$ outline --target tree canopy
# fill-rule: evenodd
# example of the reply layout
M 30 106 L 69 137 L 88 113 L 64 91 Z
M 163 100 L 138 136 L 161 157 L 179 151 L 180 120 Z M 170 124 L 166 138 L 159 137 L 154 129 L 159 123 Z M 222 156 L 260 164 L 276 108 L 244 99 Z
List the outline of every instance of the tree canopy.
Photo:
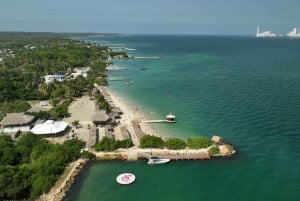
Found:
M 165 145 L 165 143 L 161 137 L 153 136 L 155 135 L 143 135 L 145 136 L 141 137 L 140 142 L 140 147 L 143 148 L 163 148 Z
M 184 140 L 177 138 L 169 138 L 171 139 L 167 140 L 166 144 L 168 149 L 178 150 L 179 149 L 185 149 L 186 145 L 186 142 Z
M 63 143 L 65 144 L 52 144 L 38 136 L 31 133 L 28 133 L 21 136 L 19 140 L 15 143 L 8 135 L 0 135 L 0 199 L 32 199 L 38 197 L 43 193 L 47 193 L 64 170 L 68 163 L 77 159 L 81 156 L 80 153 L 81 147 L 83 142 L 76 140 L 68 140 Z M 92 157 L 88 153 L 84 153 L 86 157 Z
M 187 146 L 193 149 L 197 149 L 206 148 L 210 146 L 211 144 L 212 146 L 212 144 L 211 140 L 207 137 L 197 137 L 199 138 L 189 139 L 187 141 Z
M 115 140 L 111 138 L 105 137 L 104 137 L 97 143 L 96 143 L 94 147 L 96 151 L 111 151 L 115 150 L 119 148 L 128 148 L 133 146 L 133 143 L 131 139 L 119 140 Z
M 43 35 L 40 37 L 31 37 L 27 33 L 26 37 L 15 33 L 14 38 L 8 34 L 0 34 L 0 56 L 5 58 L 0 64 L 0 102 L 16 100 L 30 100 L 43 99 L 62 95 L 69 96 L 79 96 L 82 90 L 77 90 L 81 85 L 78 86 L 78 81 L 65 83 L 64 87 L 46 86 L 43 82 L 42 78 L 46 75 L 61 74 L 69 76 L 75 67 L 90 67 L 89 78 L 92 80 L 91 85 L 95 80 L 99 84 L 107 85 L 105 70 L 108 57 L 119 55 L 126 56 L 126 53 L 109 51 L 107 47 L 102 47 L 96 44 L 60 37 L 51 37 Z M 54 93 L 51 96 L 50 92 Z M 64 91 L 59 91 L 61 89 Z

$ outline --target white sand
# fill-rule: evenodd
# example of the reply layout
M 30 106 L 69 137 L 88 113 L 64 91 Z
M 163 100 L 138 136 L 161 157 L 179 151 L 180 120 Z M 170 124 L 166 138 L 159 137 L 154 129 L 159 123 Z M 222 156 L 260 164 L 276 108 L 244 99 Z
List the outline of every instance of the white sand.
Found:
M 71 123 L 76 120 L 77 120 L 82 123 L 90 123 L 92 122 L 92 118 L 95 112 L 95 105 L 93 101 L 87 96 L 83 96 L 73 101 L 69 107 L 70 118 L 65 118 L 64 120 L 69 122 Z
M 143 132 L 148 134 L 157 135 L 158 135 L 151 127 L 150 125 L 144 122 L 145 118 L 144 114 L 131 105 L 117 94 L 116 92 L 111 90 L 106 87 L 100 87 L 101 91 L 105 91 L 106 93 L 110 95 L 111 100 L 112 100 L 114 105 L 122 110 L 123 114 L 121 117 L 120 123 L 116 129 L 115 127 L 115 132 L 114 132 L 116 139 L 122 138 L 120 131 L 120 126 L 125 126 L 130 133 L 132 137 L 133 143 L 137 146 L 139 145 L 139 141 L 134 131 L 132 122 L 133 120 L 141 122 L 139 124 Z
M 134 130 L 132 121 L 139 121 L 139 124 L 143 132 L 145 133 L 159 136 L 151 127 L 148 123 L 143 122 L 145 118 L 141 111 L 136 110 L 136 108 L 131 105 L 117 94 L 116 92 L 106 87 L 100 87 L 96 85 L 96 86 L 101 92 L 105 91 L 109 96 L 115 106 L 120 108 L 123 113 L 121 117 L 119 125 L 115 128 L 113 133 L 116 139 L 125 139 L 121 134 L 120 128 L 125 126 L 131 135 L 134 144 L 137 146 L 139 145 L 139 140 Z M 69 108 L 70 117 L 63 119 L 67 122 L 72 126 L 72 122 L 78 120 L 80 124 L 79 128 L 71 128 L 78 134 L 78 138 L 88 142 L 89 138 L 89 126 L 93 126 L 92 120 L 93 116 L 97 110 L 94 101 L 87 96 L 84 96 L 79 98 L 72 102 Z
M 96 110 L 94 101 L 90 99 L 91 98 L 87 96 L 83 96 L 79 98 L 72 102 L 69 108 L 70 117 L 63 119 L 63 120 L 67 122 L 72 126 L 72 122 L 78 120 L 80 125 L 78 128 L 72 127 L 72 128 L 78 136 L 78 138 L 84 141 L 88 142 L 89 140 L 89 133 L 90 131 L 89 126 L 93 126 L 92 118 L 95 113 Z

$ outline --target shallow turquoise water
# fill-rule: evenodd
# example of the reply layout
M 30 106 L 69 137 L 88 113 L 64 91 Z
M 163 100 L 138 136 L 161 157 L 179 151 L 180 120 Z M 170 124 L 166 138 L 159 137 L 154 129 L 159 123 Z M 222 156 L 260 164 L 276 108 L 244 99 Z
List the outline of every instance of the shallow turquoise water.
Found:
M 158 56 L 158 59 L 138 59 L 123 61 L 113 61 L 116 66 L 129 68 L 128 71 L 111 72 L 109 76 L 127 78 L 133 81 L 133 85 L 127 85 L 122 82 L 111 82 L 110 87 L 132 102 L 139 110 L 143 110 L 151 118 L 163 118 L 170 111 L 175 112 L 177 119 L 177 124 L 159 125 L 153 127 L 163 135 L 187 138 L 201 135 L 210 136 L 216 134 L 223 136 L 225 140 L 233 144 L 238 149 L 238 155 L 230 159 L 218 159 L 206 161 L 173 162 L 167 165 L 151 167 L 146 165 L 145 161 L 131 162 L 96 162 L 88 166 L 80 176 L 68 195 L 67 200 L 199 200 L 203 199 L 208 200 L 299 200 L 300 184 L 300 59 L 300 40 L 280 39 L 261 39 L 242 37 L 175 36 L 119 36 L 121 37 L 89 38 L 95 42 L 121 43 L 136 50 L 127 53 L 137 56 Z M 124 187 L 116 184 L 115 177 L 120 173 L 129 171 L 137 175 L 137 181 L 133 185 Z M 143 71 L 139 68 L 147 66 L 148 70 Z M 150 115 L 150 111 L 156 111 L 157 115 Z

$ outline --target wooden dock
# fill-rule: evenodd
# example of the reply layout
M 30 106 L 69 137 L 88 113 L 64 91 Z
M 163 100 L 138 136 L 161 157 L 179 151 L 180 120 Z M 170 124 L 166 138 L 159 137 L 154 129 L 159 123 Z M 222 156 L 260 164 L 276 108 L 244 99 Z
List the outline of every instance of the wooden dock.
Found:
M 204 152 L 202 153 L 182 153 L 170 154 L 172 153 L 164 154 L 155 154 L 157 153 L 152 154 L 147 152 L 143 152 L 139 153 L 142 157 L 148 159 L 152 156 L 153 157 L 159 157 L 172 160 L 208 160 L 210 159 L 210 155 L 209 154 Z
M 148 120 L 143 122 L 147 123 L 175 123 L 175 121 L 165 120 Z

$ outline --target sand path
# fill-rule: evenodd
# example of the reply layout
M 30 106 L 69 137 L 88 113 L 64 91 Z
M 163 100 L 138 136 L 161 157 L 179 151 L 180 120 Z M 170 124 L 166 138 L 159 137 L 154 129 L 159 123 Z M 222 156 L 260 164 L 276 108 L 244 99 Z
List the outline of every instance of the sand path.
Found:
M 89 98 L 91 97 L 86 96 L 82 96 L 74 101 L 70 104 L 69 109 L 70 117 L 64 119 L 64 121 L 68 122 L 72 126 L 72 122 L 78 120 L 80 125 L 78 128 L 72 127 L 72 128 L 78 136 L 78 139 L 80 139 L 87 142 L 89 141 L 89 135 L 90 129 L 89 129 L 93 124 L 92 120 L 93 116 L 95 113 L 96 109 L 94 101 Z
M 102 87 L 97 86 L 97 87 L 100 91 L 110 95 L 110 97 L 114 105 L 122 110 L 123 114 L 120 120 L 120 124 L 113 130 L 115 130 L 114 134 L 117 140 L 118 139 L 122 139 L 120 128 L 123 126 L 125 126 L 131 135 L 134 144 L 137 146 L 139 145 L 139 140 L 134 130 L 132 121 L 138 121 L 142 131 L 145 133 L 149 134 L 158 135 L 151 127 L 149 124 L 142 122 L 146 119 L 145 118 L 142 112 L 139 111 L 129 103 L 122 98 L 114 91 L 106 87 Z

